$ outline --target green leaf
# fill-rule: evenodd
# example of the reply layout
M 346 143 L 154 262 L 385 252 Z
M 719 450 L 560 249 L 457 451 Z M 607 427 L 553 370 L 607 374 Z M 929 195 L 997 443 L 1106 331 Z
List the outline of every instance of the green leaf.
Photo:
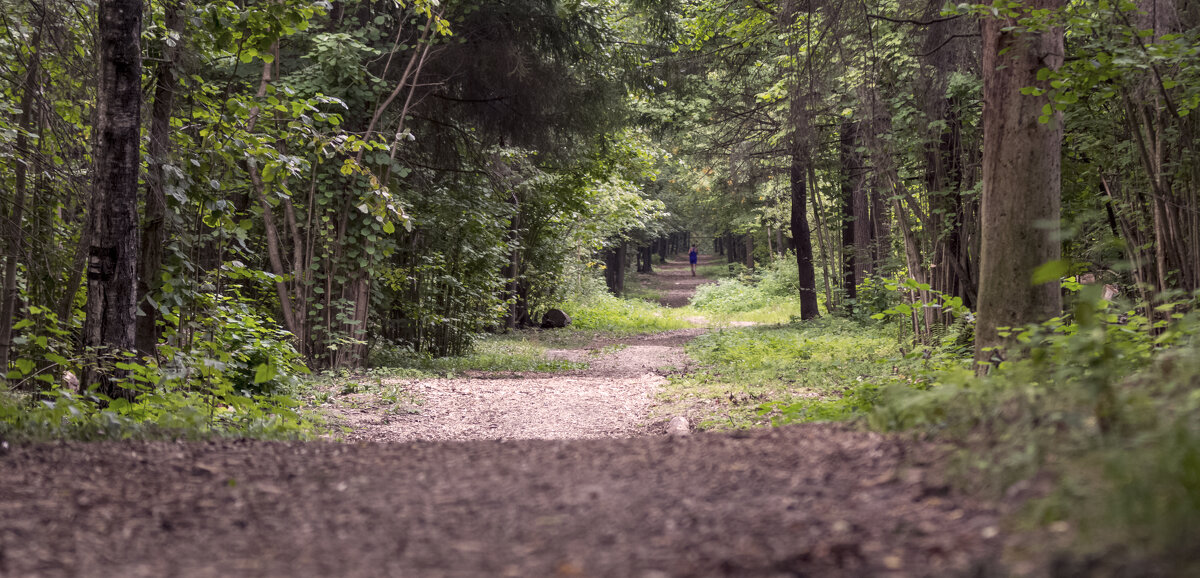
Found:
M 264 363 L 257 366 L 254 379 L 254 383 L 257 385 L 267 382 L 275 378 L 278 372 L 269 363 Z
M 1051 282 L 1057 281 L 1068 274 L 1071 268 L 1071 261 L 1064 259 L 1060 259 L 1043 264 L 1035 270 L 1032 276 L 1032 284 L 1036 286 Z

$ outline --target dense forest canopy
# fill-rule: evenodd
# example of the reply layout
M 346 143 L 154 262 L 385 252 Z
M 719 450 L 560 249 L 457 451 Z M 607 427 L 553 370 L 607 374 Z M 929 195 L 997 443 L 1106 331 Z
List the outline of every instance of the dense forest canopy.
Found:
M 1062 314 L 1062 279 L 1137 301 L 1149 332 L 1173 316 L 1172 295 L 1200 290 L 1200 210 L 1195 108 L 1200 107 L 1200 6 L 1183 0 L 945 3 L 935 0 L 793 0 L 738 2 L 395 1 L 3 0 L 3 297 L 0 309 L 0 361 L 11 389 L 54 389 L 70 371 L 112 399 L 165 386 L 267 394 L 308 369 L 361 368 L 378 352 L 397 349 L 439 356 L 462 354 L 480 334 L 530 325 L 599 277 L 621 294 L 626 267 L 643 272 L 694 242 L 749 269 L 780 259 L 795 259 L 793 289 L 804 321 L 823 315 L 903 317 L 912 339 L 930 345 L 950 332 L 975 349 L 981 366 L 1007 358 L 1012 328 Z

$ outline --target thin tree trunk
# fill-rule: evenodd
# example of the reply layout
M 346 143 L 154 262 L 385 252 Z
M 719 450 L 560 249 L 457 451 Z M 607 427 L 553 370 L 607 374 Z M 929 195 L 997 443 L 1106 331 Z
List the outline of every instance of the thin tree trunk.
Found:
M 820 200 L 815 169 L 810 162 L 808 169 L 809 184 L 809 192 L 813 206 L 813 212 L 817 222 L 816 231 L 817 231 L 818 251 L 821 256 L 823 275 L 823 283 L 825 291 L 827 309 L 831 311 L 838 309 L 838 304 L 832 291 L 834 260 L 833 247 L 830 241 L 831 234 L 827 229 L 826 219 L 822 217 L 825 212 Z
M 13 208 L 8 218 L 5 237 L 6 255 L 3 277 L 2 299 L 0 299 L 0 382 L 5 379 L 10 359 L 16 310 L 20 295 L 17 285 L 18 259 L 23 252 L 24 236 L 23 223 L 28 182 L 27 167 L 34 152 L 30 150 L 28 136 L 32 132 L 34 100 L 40 86 L 41 30 L 40 25 L 33 37 L 33 45 L 22 88 L 21 107 L 15 141 Z
M 841 127 L 839 155 L 842 173 L 841 178 L 842 239 L 843 254 L 842 271 L 843 289 L 846 299 L 857 299 L 857 286 L 862 280 L 859 275 L 858 256 L 859 247 L 857 242 L 859 230 L 865 231 L 865 219 L 859 219 L 860 208 L 856 205 L 860 201 L 861 178 L 856 153 L 857 123 L 845 121 Z
M 146 178 L 145 214 L 142 225 L 139 268 L 138 300 L 142 314 L 137 319 L 136 342 L 138 350 L 144 355 L 154 355 L 158 339 L 158 308 L 150 301 L 161 285 L 161 269 L 164 256 L 166 207 L 164 166 L 168 160 L 170 152 L 170 123 L 177 84 L 174 77 L 179 44 L 178 39 L 173 43 L 163 42 L 162 57 L 155 74 L 155 90 L 149 130 L 148 167 Z M 182 35 L 185 22 L 180 0 L 167 0 L 164 6 L 166 24 L 169 31 Z
M 93 232 L 89 249 L 87 315 L 84 327 L 84 345 L 102 357 L 88 367 L 84 383 L 98 386 L 98 392 L 112 397 L 132 397 L 135 393 L 120 386 L 121 373 L 112 365 L 120 352 L 134 349 L 135 343 L 138 242 L 138 181 L 140 166 L 141 59 L 140 42 L 142 11 L 142 0 L 100 0 L 98 7 L 99 25 L 99 84 L 98 88 L 96 166 L 92 208 L 89 225 Z

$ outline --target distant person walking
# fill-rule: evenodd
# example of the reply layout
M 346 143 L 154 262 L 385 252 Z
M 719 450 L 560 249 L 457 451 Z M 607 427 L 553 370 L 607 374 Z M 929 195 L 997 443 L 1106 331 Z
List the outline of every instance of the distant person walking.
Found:
M 692 245 L 689 252 L 689 260 L 691 267 L 692 276 L 696 276 L 696 272 L 698 260 L 698 253 L 696 245 Z

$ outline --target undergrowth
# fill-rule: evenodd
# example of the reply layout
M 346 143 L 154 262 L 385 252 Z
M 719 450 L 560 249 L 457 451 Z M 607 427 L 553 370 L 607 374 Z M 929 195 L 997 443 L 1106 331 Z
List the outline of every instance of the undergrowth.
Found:
M 1069 540 L 1074 555 L 1058 562 L 1085 574 L 1101 575 L 1137 569 L 1147 575 L 1191 575 L 1200 570 L 1200 410 L 1200 346 L 1194 338 L 1200 326 L 1193 302 L 1162 306 L 1154 323 L 1132 308 L 1118 309 L 1085 297 L 1078 300 L 1073 315 L 1017 330 L 1012 334 L 1028 347 L 1024 355 L 996 366 L 985 376 L 976 375 L 967 359 L 949 359 L 911 375 L 909 383 L 891 383 L 882 389 L 867 422 L 885 431 L 918 431 L 961 447 L 952 469 L 960 485 L 971 491 L 997 496 L 1041 474 L 1056 481 L 1050 495 L 1029 503 L 1024 519 L 1036 527 L 1053 526 Z
M 811 421 L 852 420 L 882 431 L 913 433 L 960 448 L 949 465 L 951 477 L 965 491 L 995 498 L 1008 495 L 1034 496 L 1013 524 L 1031 537 L 1011 548 L 1011 561 L 1030 560 L 1043 567 L 1053 563 L 1067 575 L 1200 575 L 1200 427 L 1200 318 L 1195 300 L 1170 301 L 1162 297 L 1150 320 L 1147 307 L 1128 304 L 1120 307 L 1100 300 L 1096 289 L 1067 280 L 1073 304 L 1071 314 L 1034 326 L 1009 330 L 1025 349 L 980 376 L 972 365 L 971 314 L 960 307 L 953 327 L 934 329 L 934 345 L 914 347 L 905 328 L 907 308 L 889 282 L 866 287 L 851 320 L 826 317 L 816 321 L 713 332 L 692 342 L 687 351 L 702 366 L 692 375 L 674 378 L 662 397 L 669 408 L 690 407 L 705 427 L 723 428 Z M 779 295 L 767 282 L 771 269 L 753 276 L 741 275 L 701 289 L 692 304 L 715 318 L 745 319 L 747 312 L 785 308 L 795 299 Z
M 700 413 L 701 427 L 738 428 L 775 422 L 843 419 L 868 410 L 871 404 L 860 398 L 873 396 L 877 388 L 871 380 L 891 373 L 893 366 L 889 359 L 899 355 L 899 344 L 876 326 L 838 318 L 826 318 L 815 321 L 783 325 L 720 329 L 697 338 L 687 345 L 688 355 L 700 365 L 689 374 L 672 378 L 661 397 L 664 403 L 692 408 Z
M 680 311 L 638 299 L 621 299 L 605 292 L 598 292 L 582 297 L 578 297 L 563 304 L 563 309 L 572 319 L 572 329 L 587 331 L 592 330 L 624 335 L 668 331 L 692 327 Z
M 476 342 L 471 352 L 464 356 L 438 357 L 406 350 L 392 350 L 374 355 L 371 360 L 373 375 L 404 377 L 419 377 L 433 375 L 451 376 L 468 371 L 495 372 L 550 372 L 583 369 L 587 365 L 561 360 L 549 359 L 546 355 L 546 347 L 529 339 L 529 333 L 519 332 L 514 334 L 485 336 Z
M 740 321 L 762 324 L 780 324 L 799 320 L 801 313 L 799 301 L 796 297 L 799 292 L 796 257 L 792 252 L 784 256 L 776 257 L 754 270 L 750 270 L 740 263 L 735 263 L 705 266 L 703 273 L 717 279 L 716 283 L 699 286 L 691 301 L 691 306 L 716 322 Z M 819 309 L 823 315 L 828 312 L 822 304 Z
M 163 314 L 172 325 L 166 330 L 156 358 L 119 355 L 113 369 L 126 395 L 114 399 L 90 390 L 80 391 L 69 383 L 95 363 L 95 353 L 75 357 L 67 329 L 61 327 L 52 311 L 31 307 L 29 316 L 16 325 L 22 354 L 5 377 L 15 387 L 0 391 L 0 439 L 22 441 L 61 439 L 95 440 L 110 439 L 200 439 L 212 437 L 245 437 L 271 439 L 307 439 L 315 434 L 319 420 L 302 412 L 291 394 L 307 370 L 289 335 L 261 313 L 234 298 L 202 296 L 195 315 L 183 321 L 173 310 Z

